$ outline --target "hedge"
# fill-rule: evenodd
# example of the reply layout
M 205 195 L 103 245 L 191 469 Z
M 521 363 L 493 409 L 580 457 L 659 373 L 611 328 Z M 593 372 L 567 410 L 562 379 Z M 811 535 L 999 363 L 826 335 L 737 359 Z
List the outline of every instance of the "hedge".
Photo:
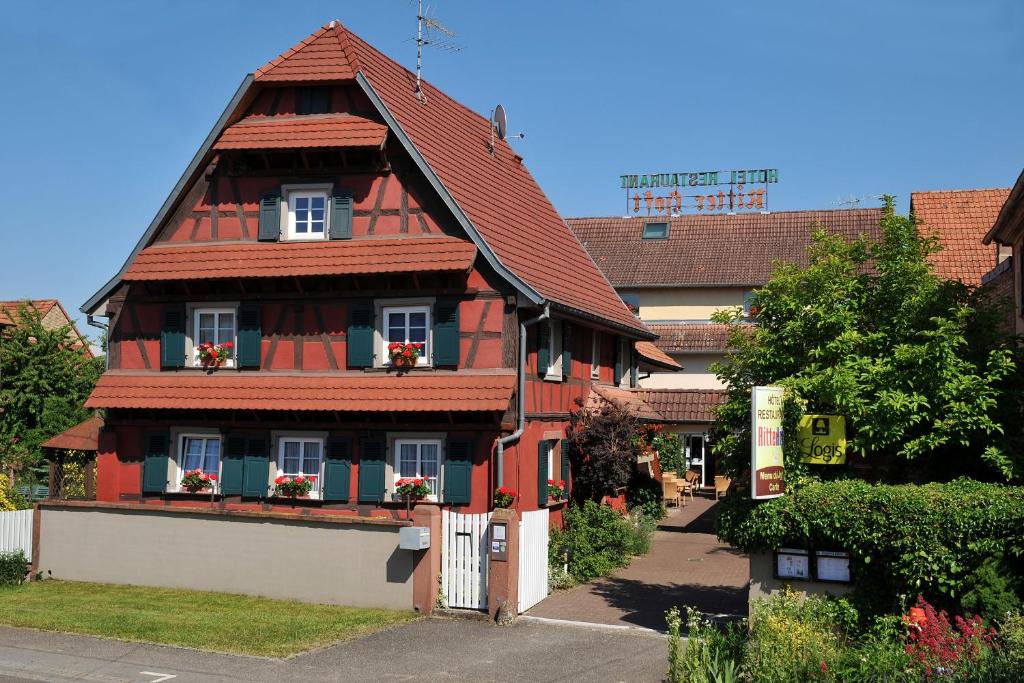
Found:
M 727 498 L 720 507 L 719 537 L 745 551 L 764 551 L 786 546 L 845 550 L 850 553 L 854 596 L 861 607 L 873 613 L 898 612 L 920 594 L 944 606 L 957 607 L 965 592 L 978 593 L 978 568 L 995 560 L 1005 564 L 1010 575 L 999 580 L 1014 583 L 1019 575 L 1012 565 L 1024 550 L 1024 488 L 960 479 L 952 482 L 917 485 L 878 485 L 855 480 L 799 483 L 782 497 L 759 503 L 737 496 Z

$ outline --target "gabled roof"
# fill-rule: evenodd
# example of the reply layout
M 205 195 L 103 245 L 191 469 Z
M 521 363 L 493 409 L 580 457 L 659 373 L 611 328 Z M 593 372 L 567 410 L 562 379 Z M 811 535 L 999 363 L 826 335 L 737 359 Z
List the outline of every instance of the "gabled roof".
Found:
M 288 149 L 311 148 L 381 148 L 385 141 L 388 126 L 365 118 L 349 114 L 338 113 L 334 114 L 263 116 L 247 118 L 227 128 L 214 145 L 214 150 L 237 149 Z
M 661 415 L 666 422 L 679 423 L 713 423 L 715 419 L 715 411 L 727 398 L 726 390 L 682 389 L 631 389 L 632 393 L 652 409 Z
M 677 371 L 683 369 L 681 365 L 657 347 L 654 342 L 646 341 L 639 341 L 635 343 L 635 349 L 642 363 L 671 371 Z
M 469 272 L 476 254 L 476 247 L 470 242 L 454 237 L 426 237 L 386 238 L 301 242 L 228 242 L 148 247 L 140 252 L 124 276 L 124 281 L 140 281 L 279 277 L 331 275 L 353 275 L 418 272 Z
M 724 215 L 687 215 L 669 218 L 615 217 L 569 218 L 567 222 L 611 283 L 617 287 L 652 287 L 761 286 L 769 280 L 776 260 L 804 265 L 808 263 L 807 251 L 814 228 L 823 227 L 851 239 L 863 234 L 873 237 L 880 236 L 881 208 L 809 211 L 793 211 Z M 642 239 L 644 224 L 649 221 L 670 222 L 667 239 Z
M 1007 245 L 1012 244 L 1024 229 L 1024 170 L 1018 177 L 1005 203 L 999 212 L 996 221 L 984 237 L 984 241 L 986 245 L 994 241 Z
M 585 405 L 588 410 L 598 410 L 609 404 L 631 415 L 641 421 L 648 422 L 662 422 L 664 417 L 629 389 L 597 384 L 592 384 L 591 391 Z
M 942 247 L 941 251 L 932 255 L 930 259 L 937 274 L 946 279 L 958 280 L 970 285 L 980 285 L 985 274 L 998 264 L 998 247 L 984 244 L 983 240 L 995 222 L 1010 193 L 1010 188 L 911 192 L 910 210 L 920 221 L 919 229 L 922 233 L 935 235 Z
M 17 324 L 18 312 L 21 306 L 26 303 L 39 314 L 40 318 L 44 319 L 55 308 L 60 311 L 64 319 L 59 326 L 69 325 L 71 329 L 69 335 L 74 341 L 71 347 L 80 349 L 89 357 L 94 357 L 86 339 L 78 329 L 76 324 L 57 299 L 39 299 L 33 300 L 25 299 L 23 300 L 14 300 L 0 301 L 0 326 L 13 326 Z M 57 326 L 46 322 L 43 327 L 52 328 Z
M 63 450 L 94 451 L 98 449 L 99 432 L 104 426 L 104 418 L 93 416 L 44 442 L 40 447 L 50 449 Z
M 553 309 L 611 326 L 638 338 L 654 337 L 621 301 L 511 147 L 499 139 L 490 150 L 490 121 L 465 107 L 429 83 L 422 81 L 422 96 L 416 95 L 414 75 L 336 22 L 331 22 L 247 78 L 185 174 L 195 178 L 225 126 L 238 119 L 254 83 L 277 82 L 357 81 L 393 133 L 491 266 L 527 299 L 537 304 L 550 303 Z M 180 182 L 134 253 L 146 246 L 189 183 Z M 82 307 L 87 312 L 97 307 L 117 284 L 117 277 Z M 538 255 L 541 244 L 549 258 Z

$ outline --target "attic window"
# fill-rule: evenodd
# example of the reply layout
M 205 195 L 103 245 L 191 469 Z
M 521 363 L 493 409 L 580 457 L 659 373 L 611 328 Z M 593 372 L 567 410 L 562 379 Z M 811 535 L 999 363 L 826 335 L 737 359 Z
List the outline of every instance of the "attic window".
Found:
M 669 231 L 669 222 L 648 222 L 644 224 L 642 236 L 643 239 L 667 239 Z
M 331 109 L 330 105 L 331 95 L 329 88 L 324 86 L 306 86 L 297 88 L 296 101 L 296 113 L 301 115 L 330 113 Z

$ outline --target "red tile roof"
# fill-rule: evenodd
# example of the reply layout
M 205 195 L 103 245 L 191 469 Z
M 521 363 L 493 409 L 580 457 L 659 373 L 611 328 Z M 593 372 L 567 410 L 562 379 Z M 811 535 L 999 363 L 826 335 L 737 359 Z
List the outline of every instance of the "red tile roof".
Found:
M 662 416 L 665 422 L 682 423 L 711 423 L 715 421 L 714 410 L 726 400 L 728 394 L 723 390 L 671 389 L 633 389 L 632 392 L 641 400 Z
M 660 350 L 668 354 L 722 352 L 728 348 L 728 342 L 730 326 L 724 324 L 708 323 L 648 323 L 649 328 L 660 336 L 654 343 Z
M 760 286 L 769 280 L 776 260 L 802 264 L 808 264 L 807 251 L 812 232 L 819 225 L 853 240 L 862 233 L 874 237 L 880 235 L 881 208 L 813 211 L 795 211 L 726 215 L 686 215 L 672 218 L 616 217 L 570 218 L 567 222 L 612 284 L 618 287 L 685 286 Z M 642 239 L 643 226 L 648 221 L 670 221 L 668 239 Z
M 345 49 L 339 49 L 339 39 L 335 31 L 329 31 L 326 27 L 306 38 L 296 45 L 273 60 L 259 68 L 254 75 L 256 81 L 296 82 L 315 81 L 338 81 L 354 79 L 357 67 Z
M 321 114 L 317 115 L 258 117 L 245 119 L 227 128 L 214 145 L 215 150 L 236 149 L 285 149 L 338 147 L 353 148 L 364 147 L 379 148 L 383 146 L 387 133 L 387 125 L 351 114 Z
M 642 421 L 653 422 L 660 422 L 664 417 L 635 394 L 628 389 L 597 384 L 593 384 L 586 405 L 588 410 L 600 409 L 602 405 L 610 404 Z
M 172 409 L 224 410 L 229 409 L 292 411 L 329 411 L 352 412 L 503 411 L 508 409 L 516 379 L 515 372 L 415 372 L 405 375 L 357 372 L 310 374 L 252 373 L 220 371 L 210 375 L 198 372 L 131 372 L 108 371 L 100 379 L 85 405 L 89 408 Z
M 98 449 L 98 441 L 99 433 L 104 425 L 103 417 L 93 416 L 41 444 L 43 448 L 62 450 L 95 451 Z
M 9 322 L 5 324 L 13 324 L 19 310 L 23 304 L 28 303 L 30 307 L 37 311 L 40 317 L 45 317 L 54 307 L 60 305 L 57 299 L 40 299 L 38 300 L 18 300 L 0 301 L 0 320 L 6 318 Z
M 635 343 L 635 348 L 641 360 L 664 369 L 674 370 L 681 370 L 683 366 L 659 349 L 654 342 L 644 341 L 639 341 Z
M 321 275 L 344 275 L 419 272 L 468 272 L 474 261 L 476 248 L 472 243 L 453 237 L 408 237 L 401 238 L 316 241 L 312 242 L 229 242 L 194 244 L 183 246 L 151 246 L 141 251 L 124 276 L 124 281 L 179 280 L 248 277 L 252 278 Z
M 958 280 L 970 285 L 980 285 L 985 274 L 997 265 L 998 245 L 985 245 L 982 240 L 993 226 L 1010 193 L 1010 188 L 917 192 L 911 193 L 911 210 L 921 222 L 919 229 L 922 233 L 936 235 L 943 249 L 930 257 L 936 273 L 947 279 Z

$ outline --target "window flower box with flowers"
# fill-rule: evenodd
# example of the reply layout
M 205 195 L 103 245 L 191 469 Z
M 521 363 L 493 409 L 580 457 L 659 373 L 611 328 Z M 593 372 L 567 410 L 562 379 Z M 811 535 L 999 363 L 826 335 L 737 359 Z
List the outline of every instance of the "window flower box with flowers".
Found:
M 217 475 L 212 473 L 208 474 L 200 469 L 195 469 L 186 471 L 180 483 L 180 488 L 192 494 L 201 492 L 207 489 L 212 489 L 217 479 Z
M 395 494 L 401 497 L 406 503 L 407 513 L 407 517 L 411 517 L 411 503 L 415 500 L 421 500 L 432 494 L 427 478 L 405 478 L 399 479 L 396 483 Z
M 558 480 L 548 479 L 548 496 L 550 500 L 560 501 L 565 499 L 566 491 L 566 484 L 564 480 Z
M 196 347 L 196 353 L 201 364 L 205 367 L 219 367 L 232 358 L 233 342 L 226 342 L 216 345 L 211 342 L 206 342 Z
M 403 369 L 408 369 L 416 366 L 420 357 L 423 343 L 413 342 L 406 343 L 400 342 L 390 342 L 388 346 L 389 361 L 393 367 Z
M 516 496 L 516 491 L 509 487 L 503 486 L 496 489 L 494 496 L 494 504 L 496 508 L 510 508 L 513 503 Z
M 316 480 L 316 476 L 312 475 L 304 476 L 300 475 L 295 477 L 285 476 L 279 476 L 274 481 L 276 495 L 291 498 L 307 497 L 312 489 L 313 485 Z

